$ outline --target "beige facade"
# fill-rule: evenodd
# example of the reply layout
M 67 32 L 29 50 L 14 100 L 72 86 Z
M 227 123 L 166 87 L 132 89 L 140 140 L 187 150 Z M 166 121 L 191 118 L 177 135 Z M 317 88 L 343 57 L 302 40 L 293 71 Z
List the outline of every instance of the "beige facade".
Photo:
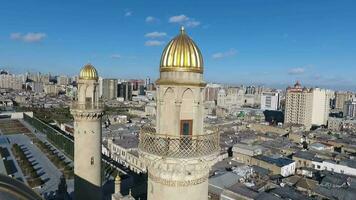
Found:
M 351 100 L 355 95 L 353 93 L 349 92 L 336 92 L 335 95 L 335 101 L 336 99 L 335 105 L 335 109 L 337 109 L 341 111 L 344 109 L 345 103 L 347 101 Z
M 12 89 L 17 90 L 22 90 L 22 88 L 23 82 L 22 77 L 18 76 L 5 74 L 1 74 L 0 77 L 0 88 Z
M 244 103 L 244 92 L 242 89 L 234 87 L 229 88 L 221 89 L 220 89 L 217 95 L 217 105 L 222 108 L 228 109 L 228 110 L 242 107 Z
M 319 88 L 313 88 L 309 89 L 301 86 L 298 81 L 293 88 L 287 88 L 286 98 L 285 119 L 285 124 L 297 124 L 304 125 L 306 129 L 310 129 L 313 124 L 319 126 L 323 125 L 327 125 L 327 122 L 330 109 L 330 99 L 332 95 L 332 91 L 327 90 Z
M 305 88 L 302 88 L 298 81 L 293 88 L 288 88 L 287 91 L 286 95 L 285 122 L 287 124 L 299 124 L 303 125 L 308 129 L 311 127 L 312 123 L 312 109 L 313 97 L 312 93 L 309 89 Z

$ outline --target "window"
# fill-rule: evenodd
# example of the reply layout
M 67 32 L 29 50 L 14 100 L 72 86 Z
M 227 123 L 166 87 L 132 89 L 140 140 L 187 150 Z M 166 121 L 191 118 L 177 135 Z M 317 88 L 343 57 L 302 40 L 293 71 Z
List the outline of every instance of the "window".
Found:
M 91 157 L 91 165 L 94 165 L 94 157 Z
M 181 120 L 181 124 L 180 133 L 182 135 L 192 135 L 192 122 L 194 121 L 190 120 Z

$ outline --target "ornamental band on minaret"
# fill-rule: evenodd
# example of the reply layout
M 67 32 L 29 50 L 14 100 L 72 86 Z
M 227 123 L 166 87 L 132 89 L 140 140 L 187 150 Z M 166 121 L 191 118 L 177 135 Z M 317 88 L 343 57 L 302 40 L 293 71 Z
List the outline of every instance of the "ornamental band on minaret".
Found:
M 203 114 L 204 110 L 203 103 L 204 89 L 206 84 L 203 79 L 203 60 L 202 55 L 199 49 L 192 39 L 187 35 L 183 27 L 182 27 L 179 35 L 172 39 L 163 51 L 160 64 L 160 77 L 157 81 L 157 111 L 156 128 L 150 127 L 145 127 L 141 129 L 139 147 L 140 157 L 146 164 L 148 171 L 148 187 L 147 196 L 148 200 L 159 200 L 184 199 L 195 200 L 208 199 L 208 177 L 210 168 L 215 162 L 220 149 L 219 142 L 219 134 L 215 132 L 208 133 L 203 130 Z
M 74 179 L 75 195 L 75 199 L 95 200 L 102 199 L 102 180 L 101 157 L 102 132 L 101 127 L 101 121 L 103 113 L 103 107 L 99 97 L 99 93 L 98 74 L 96 69 L 92 65 L 88 64 L 81 69 L 78 82 L 78 96 L 71 106 L 71 113 L 74 118 L 74 165 L 75 181 Z

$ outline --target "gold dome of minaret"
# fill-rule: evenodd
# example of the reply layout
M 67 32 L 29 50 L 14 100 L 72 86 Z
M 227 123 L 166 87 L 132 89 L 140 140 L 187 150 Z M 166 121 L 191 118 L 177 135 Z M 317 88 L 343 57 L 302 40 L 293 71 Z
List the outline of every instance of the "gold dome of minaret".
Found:
M 86 80 L 98 80 L 98 73 L 94 66 L 90 64 L 86 64 L 80 71 L 79 79 Z
M 192 39 L 187 35 L 183 26 L 182 25 L 179 35 L 172 39 L 165 48 L 162 54 L 160 64 L 160 72 L 177 72 L 175 71 L 192 72 L 203 73 L 203 60 L 202 55 L 199 49 Z

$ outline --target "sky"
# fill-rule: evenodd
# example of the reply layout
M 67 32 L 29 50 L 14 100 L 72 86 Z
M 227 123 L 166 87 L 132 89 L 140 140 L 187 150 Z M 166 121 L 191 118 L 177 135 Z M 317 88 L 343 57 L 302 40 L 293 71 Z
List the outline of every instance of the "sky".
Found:
M 196 43 L 202 52 L 204 60 L 206 81 L 234 84 L 260 84 L 285 88 L 299 79 L 305 85 L 341 89 L 356 90 L 356 1 L 352 0 L 196 0 L 178 0 L 174 1 L 162 0 L 146 1 L 128 0 L 0 0 L 0 68 L 4 68 L 13 73 L 22 73 L 28 71 L 37 71 L 45 73 L 71 75 L 78 74 L 81 67 L 89 62 L 95 66 L 101 76 L 109 78 L 145 78 L 149 75 L 153 80 L 159 77 L 159 63 L 162 51 L 167 43 L 179 33 L 180 26 L 185 26 L 186 32 Z

